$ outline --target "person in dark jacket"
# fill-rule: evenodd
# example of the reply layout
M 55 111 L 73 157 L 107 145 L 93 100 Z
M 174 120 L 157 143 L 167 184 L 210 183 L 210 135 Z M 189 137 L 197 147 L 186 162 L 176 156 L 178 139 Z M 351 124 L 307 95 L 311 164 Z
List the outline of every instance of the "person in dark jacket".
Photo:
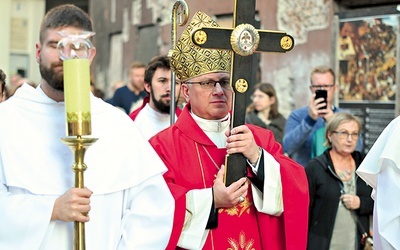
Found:
M 285 128 L 286 120 L 278 110 L 278 99 L 274 87 L 269 83 L 259 83 L 254 88 L 254 92 L 252 96 L 252 103 L 247 107 L 245 119 L 246 123 L 253 124 L 261 127 L 266 128 L 272 131 L 276 140 L 281 144 Z
M 310 200 L 309 228 L 308 245 L 307 249 L 314 250 L 333 249 L 360 249 L 360 242 L 363 232 L 369 232 L 369 218 L 373 211 L 373 199 L 370 197 L 372 189 L 362 179 L 358 177 L 355 171 L 363 160 L 363 156 L 359 151 L 355 151 L 356 146 L 361 127 L 361 123 L 358 118 L 348 113 L 338 112 L 331 118 L 327 124 L 325 133 L 326 141 L 328 148 L 323 154 L 311 160 L 306 167 L 306 172 L 309 184 Z

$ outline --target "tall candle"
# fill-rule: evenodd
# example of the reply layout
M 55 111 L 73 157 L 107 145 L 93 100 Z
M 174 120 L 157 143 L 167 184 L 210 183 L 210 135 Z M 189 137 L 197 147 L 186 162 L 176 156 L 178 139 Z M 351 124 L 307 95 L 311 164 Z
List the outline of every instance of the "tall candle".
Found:
M 90 100 L 90 64 L 89 59 L 74 58 L 72 59 L 68 59 L 63 61 L 64 85 L 64 97 L 66 113 L 67 127 L 67 136 L 74 136 L 91 135 L 91 123 Z

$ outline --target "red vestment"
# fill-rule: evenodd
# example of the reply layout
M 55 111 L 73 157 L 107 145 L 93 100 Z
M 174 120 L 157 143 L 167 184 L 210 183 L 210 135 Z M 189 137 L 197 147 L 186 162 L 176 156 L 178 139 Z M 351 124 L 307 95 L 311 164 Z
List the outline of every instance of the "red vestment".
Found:
M 309 199 L 307 179 L 303 167 L 282 154 L 282 146 L 276 142 L 271 131 L 252 125 L 247 125 L 252 131 L 257 144 L 272 155 L 280 165 L 280 170 L 282 183 L 284 212 L 279 216 L 274 216 L 263 213 L 257 211 L 253 203 L 251 189 L 250 187 L 246 201 L 230 209 L 219 209 L 217 228 L 211 230 L 203 249 L 245 249 L 251 245 L 251 249 L 306 249 L 308 222 L 308 209 Z M 184 224 L 186 205 L 186 193 L 193 189 L 211 188 L 218 170 L 212 160 L 220 167 L 225 161 L 226 149 L 218 149 L 214 143 L 210 140 L 193 119 L 189 112 L 189 104 L 184 109 L 175 124 L 150 139 L 151 144 L 169 169 L 164 176 L 176 202 L 174 225 L 168 249 L 175 249 Z

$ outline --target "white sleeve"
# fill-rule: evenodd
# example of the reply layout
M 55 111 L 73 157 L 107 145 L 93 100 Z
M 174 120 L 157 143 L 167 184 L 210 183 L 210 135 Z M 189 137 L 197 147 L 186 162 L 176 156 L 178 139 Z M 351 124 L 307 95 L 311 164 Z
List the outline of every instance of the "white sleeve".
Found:
M 381 163 L 381 172 L 379 173 L 376 191 L 376 199 L 374 205 L 374 246 L 378 249 L 400 249 L 400 242 L 398 234 L 400 227 L 400 200 L 396 198 L 400 192 L 400 179 L 399 168 L 392 160 L 384 159 Z
M 174 199 L 162 175 L 159 174 L 154 176 L 137 186 L 133 187 L 128 190 L 128 203 L 127 208 L 124 212 L 121 225 L 122 225 L 121 240 L 117 249 L 165 249 L 169 241 L 172 229 L 175 205 Z
M 204 245 L 208 235 L 209 230 L 205 229 L 208 221 L 211 209 L 213 197 L 212 196 L 212 188 L 206 188 L 208 189 L 194 190 L 189 191 L 186 195 L 186 214 L 184 226 L 180 237 L 178 242 L 178 246 L 185 249 L 202 249 L 203 245 Z
M 40 249 L 41 244 L 45 241 L 46 236 L 46 232 L 50 225 L 51 215 L 56 197 L 39 195 L 28 194 L 27 191 L 14 187 L 11 193 L 4 184 L 0 182 L 0 214 L 1 218 L 0 227 L 0 249 Z
M 280 165 L 267 151 L 263 150 L 264 158 L 264 191 L 262 192 L 254 185 L 252 183 L 252 188 L 253 198 L 255 206 L 259 212 L 265 213 L 270 215 L 279 216 L 284 211 L 283 204 L 282 184 L 280 172 Z

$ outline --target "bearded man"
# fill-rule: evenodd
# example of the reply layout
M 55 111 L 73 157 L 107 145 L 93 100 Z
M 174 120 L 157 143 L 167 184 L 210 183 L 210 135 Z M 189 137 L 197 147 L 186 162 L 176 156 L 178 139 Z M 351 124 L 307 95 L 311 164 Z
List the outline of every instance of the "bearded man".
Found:
M 171 78 L 170 59 L 166 56 L 155 56 L 149 63 L 145 72 L 145 82 L 144 86 L 146 91 L 149 93 L 149 97 L 145 98 L 141 107 L 131 113 L 130 116 L 146 139 L 150 139 L 153 135 L 166 128 L 170 125 L 170 110 L 171 96 Z M 175 101 L 179 98 L 180 90 L 180 83 L 176 80 L 175 97 Z M 176 109 L 175 120 L 182 110 Z
M 60 31 L 76 34 L 92 30 L 92 23 L 87 13 L 75 6 L 69 4 L 55 7 L 47 13 L 42 22 L 40 30 L 40 40 L 36 47 L 36 56 L 42 78 L 38 87 L 34 88 L 27 84 L 23 84 L 12 97 L 0 105 L 0 212 L 2 219 L 0 226 L 0 249 L 53 249 L 68 250 L 73 249 L 74 221 L 85 223 L 85 236 L 87 249 L 164 249 L 169 239 L 173 219 L 174 201 L 162 175 L 166 171 L 166 167 L 126 114 L 92 95 L 90 97 L 92 136 L 99 139 L 85 154 L 85 163 L 89 166 L 85 172 L 85 188 L 74 188 L 74 175 L 71 169 L 75 157 L 69 148 L 61 142 L 60 138 L 66 137 L 66 119 L 64 97 L 63 63 L 56 45 L 62 38 Z M 91 62 L 96 53 L 95 47 L 88 61 Z

